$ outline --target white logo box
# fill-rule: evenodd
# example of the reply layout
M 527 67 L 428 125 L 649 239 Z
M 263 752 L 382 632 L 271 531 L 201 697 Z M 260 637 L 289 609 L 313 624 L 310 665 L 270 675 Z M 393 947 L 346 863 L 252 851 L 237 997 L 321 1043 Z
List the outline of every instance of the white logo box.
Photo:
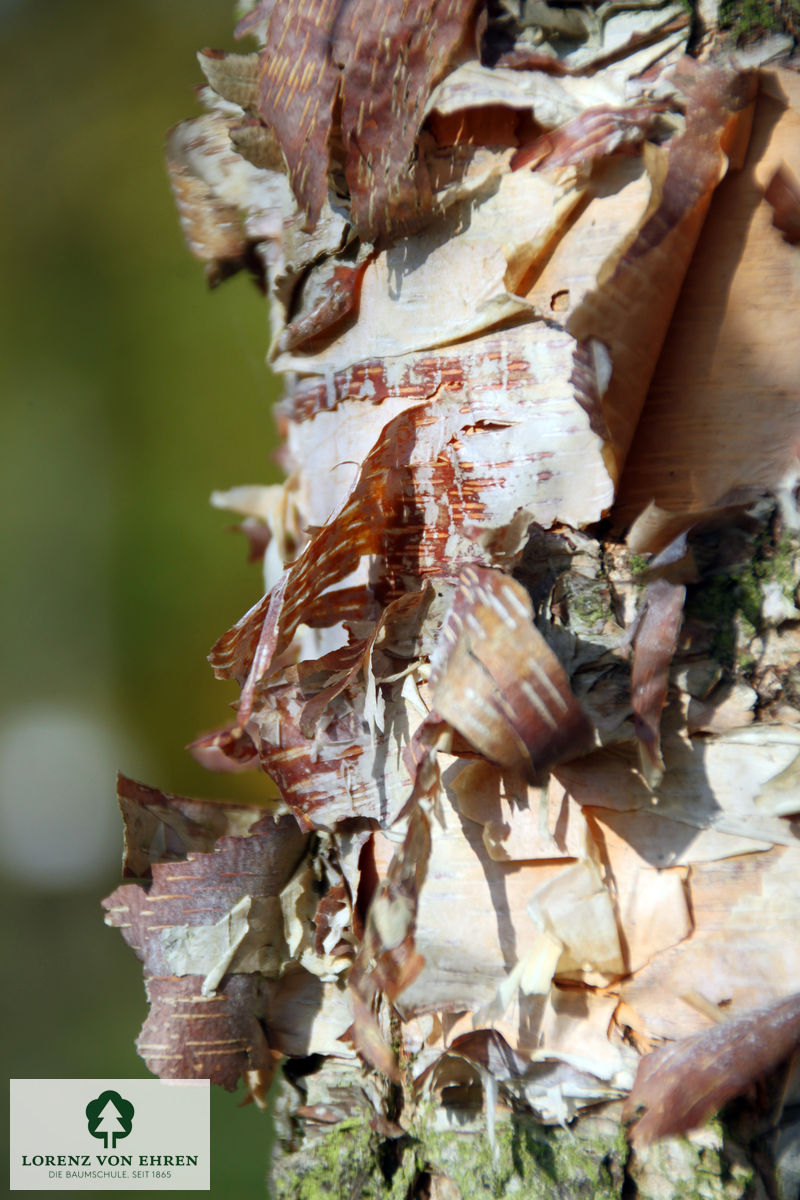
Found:
M 210 1186 L 210 1090 L 208 1080 L 176 1081 L 118 1079 L 16 1079 L 10 1081 L 10 1190 L 103 1190 L 208 1190 Z

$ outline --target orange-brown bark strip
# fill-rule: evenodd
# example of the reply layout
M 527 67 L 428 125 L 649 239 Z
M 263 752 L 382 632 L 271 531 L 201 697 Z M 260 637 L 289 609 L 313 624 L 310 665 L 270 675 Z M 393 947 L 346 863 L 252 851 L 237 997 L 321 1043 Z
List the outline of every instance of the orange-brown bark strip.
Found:
M 662 1047 L 646 1055 L 640 1062 L 634 1086 L 626 1101 L 624 1115 L 627 1120 L 639 1116 L 629 1133 L 635 1145 L 644 1145 L 656 1139 L 682 1134 L 703 1124 L 729 1100 L 745 1092 L 749 1086 L 783 1061 L 800 1045 L 800 998 L 800 993 L 778 1003 L 723 1022 L 699 1034 Z
M 431 661 L 432 698 L 438 712 L 488 760 L 533 778 L 541 778 L 559 760 L 578 756 L 593 745 L 592 725 L 572 692 L 565 671 L 533 624 L 531 602 L 523 587 L 498 571 L 469 566 L 461 570 L 458 588 Z
M 137 1041 L 137 1049 L 151 1071 L 160 1078 L 206 1078 L 230 1091 L 235 1090 L 242 1075 L 250 1071 L 259 1071 L 271 1076 L 280 1057 L 271 1050 L 260 1019 L 264 1006 L 260 995 L 264 984 L 257 975 L 227 976 L 224 986 L 213 996 L 202 995 L 202 976 L 151 978 L 146 981 L 150 1010 Z
M 684 586 L 659 578 L 647 588 L 641 618 L 635 634 L 631 686 L 635 731 L 650 770 L 659 772 L 663 770 L 660 748 L 660 721 L 667 694 L 669 669 L 675 652 L 683 616 L 683 609 L 686 591 Z
M 276 133 L 286 160 L 294 193 L 307 214 L 309 228 L 315 226 L 327 195 L 332 143 L 342 137 L 345 158 L 343 166 L 352 200 L 351 218 L 362 240 L 371 241 L 384 234 L 396 235 L 428 219 L 432 198 L 424 167 L 411 161 L 427 98 L 468 26 L 476 0 L 395 0 L 376 6 L 367 0 L 291 0 L 273 8 L 267 28 L 266 46 L 262 55 L 258 109 L 263 120 Z
M 664 178 L 655 181 L 650 209 L 635 236 L 616 261 L 606 264 L 595 290 L 589 292 L 568 319 L 567 328 L 581 341 L 597 337 L 607 348 L 615 369 L 604 401 L 604 412 L 620 467 L 625 459 L 636 424 L 631 412 L 630 398 L 637 388 L 644 397 L 682 283 L 713 192 L 725 170 L 726 153 L 741 134 L 755 91 L 755 78 L 720 66 L 684 58 L 673 74 L 687 105 L 686 130 L 668 144 Z
M 617 107 L 606 105 L 587 110 L 571 121 L 557 129 L 538 136 L 533 142 L 521 146 L 510 161 L 512 170 L 529 167 L 538 169 L 545 166 L 549 169 L 568 165 L 588 162 L 612 153 L 635 153 L 648 134 L 657 116 L 667 109 L 665 101 L 651 101 L 645 104 Z
M 264 1008 L 258 999 L 267 982 L 256 973 L 225 975 L 216 988 L 203 988 L 204 979 L 190 974 L 176 976 L 171 955 L 174 949 L 171 930 L 180 938 L 186 930 L 217 925 L 244 896 L 251 902 L 277 896 L 291 876 L 304 851 L 307 840 L 292 817 L 273 818 L 269 813 L 253 825 L 247 837 L 220 837 L 210 852 L 191 852 L 184 860 L 152 863 L 150 888 L 125 884 L 103 901 L 108 924 L 116 927 L 143 962 L 152 1009 L 140 1036 L 139 1049 L 155 1074 L 172 1078 L 206 1077 L 232 1090 L 244 1071 L 270 1069 L 273 1061 L 259 1018 Z
M 426 103 L 433 86 L 444 73 L 454 49 L 463 38 L 476 4 L 475 0 L 393 0 L 376 8 L 369 0 L 356 0 L 343 6 L 336 30 L 334 56 L 343 67 L 342 128 L 345 150 L 345 172 L 352 199 L 350 216 L 362 240 L 373 241 L 382 236 L 398 237 L 428 221 L 434 200 L 424 162 L 413 157 Z

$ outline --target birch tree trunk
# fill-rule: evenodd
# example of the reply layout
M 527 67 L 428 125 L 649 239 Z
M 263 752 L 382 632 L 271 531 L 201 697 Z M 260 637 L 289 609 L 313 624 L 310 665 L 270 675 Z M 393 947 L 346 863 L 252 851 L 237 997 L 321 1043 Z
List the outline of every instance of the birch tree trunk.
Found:
M 796 1078 L 782 1066 L 798 1041 L 800 850 L 800 646 L 796 493 L 800 423 L 797 351 L 800 75 L 718 55 L 716 41 L 688 58 L 689 17 L 680 2 L 583 8 L 466 1 L 263 0 L 239 25 L 260 49 L 240 55 L 203 51 L 206 114 L 171 131 L 170 174 L 188 241 L 214 283 L 244 266 L 269 293 L 270 364 L 287 382 L 279 413 L 285 485 L 240 487 L 213 499 L 238 513 L 265 570 L 265 595 L 212 649 L 214 671 L 242 686 L 235 724 L 199 740 L 193 751 L 214 770 L 264 769 L 277 783 L 282 801 L 266 810 L 188 800 L 121 780 L 128 883 L 106 901 L 108 916 L 144 960 L 151 1008 L 138 1048 L 156 1074 L 246 1083 L 261 1104 L 279 1062 L 277 1196 L 689 1196 L 794 1196 L 797 1182 Z M 765 1077 L 769 1082 L 720 1125 L 703 1122 Z

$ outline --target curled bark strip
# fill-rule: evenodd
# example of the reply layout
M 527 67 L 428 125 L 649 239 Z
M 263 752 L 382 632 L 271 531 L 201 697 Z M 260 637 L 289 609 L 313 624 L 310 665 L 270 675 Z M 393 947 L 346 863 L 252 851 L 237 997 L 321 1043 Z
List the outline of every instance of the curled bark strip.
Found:
M 208 733 L 195 740 L 186 747 L 195 759 L 208 770 L 233 773 L 250 770 L 258 766 L 258 753 L 249 735 L 238 725 L 232 725 Z
M 209 84 L 222 98 L 247 110 L 256 107 L 258 95 L 259 57 L 257 53 L 246 55 L 232 54 L 212 49 L 204 49 L 198 55 L 198 62 Z
M 261 766 L 275 781 L 301 827 L 308 830 L 318 828 L 333 830 L 339 824 L 355 818 L 376 823 L 394 818 L 404 801 L 404 780 L 384 782 L 375 772 L 375 766 L 392 746 L 385 735 L 372 733 L 363 719 L 363 690 L 349 688 L 334 701 L 325 715 L 324 736 L 313 739 L 306 736 L 300 726 L 306 704 L 295 680 L 269 689 L 260 695 L 250 727 L 259 746 Z
M 634 553 L 654 553 L 660 556 L 691 532 L 738 523 L 747 511 L 763 494 L 758 488 L 744 488 L 721 499 L 718 503 L 702 510 L 672 512 L 662 509 L 652 501 L 636 518 L 630 528 L 626 539 L 629 549 Z
M 268 595 L 266 610 L 258 639 L 254 647 L 251 666 L 243 686 L 238 713 L 239 724 L 245 726 L 252 710 L 254 691 L 257 684 L 268 672 L 280 643 L 279 621 L 283 608 L 284 597 L 290 577 L 287 571 Z
M 536 47 L 521 43 L 506 45 L 501 41 L 484 41 L 483 58 L 489 65 L 521 71 L 535 70 L 556 75 L 582 75 L 597 71 L 652 44 L 655 49 L 654 58 L 659 57 L 658 45 L 689 28 L 690 18 L 686 12 L 676 12 L 674 7 L 664 6 L 664 18 L 659 19 L 654 9 L 650 9 L 656 19 L 643 23 L 642 29 L 632 31 L 624 43 L 604 52 L 601 39 L 594 51 L 582 46 L 573 54 L 568 51 L 562 58 L 552 49 L 547 53 Z M 567 46 L 571 46 L 571 39 L 567 39 Z M 563 13 L 564 9 L 555 9 Z
M 431 843 L 430 819 L 419 804 L 410 817 L 406 836 L 371 904 L 362 949 L 361 962 L 372 961 L 370 975 L 376 987 L 392 1001 L 417 978 L 426 960 L 415 951 L 413 936 L 420 890 L 426 873 Z
M 370 657 L 376 642 L 383 632 L 400 623 L 414 622 L 429 599 L 429 585 L 425 584 L 420 591 L 401 596 L 390 602 L 382 612 L 369 639 L 353 644 L 335 653 L 341 663 L 341 670 L 337 678 L 306 702 L 301 719 L 301 729 L 308 736 L 312 736 L 316 724 L 332 700 L 354 682 L 359 673 L 364 674 L 371 670 Z
M 686 131 L 670 143 L 668 166 L 661 199 L 623 259 L 623 263 L 632 262 L 661 244 L 674 227 L 694 208 L 709 201 L 712 191 L 725 171 L 725 156 L 736 135 L 736 115 L 751 105 L 755 96 L 757 81 L 754 75 L 726 69 L 721 65 L 699 64 L 689 58 L 682 60 L 674 75 L 674 81 L 680 87 L 686 108 Z
M 595 338 L 576 344 L 573 368 L 570 379 L 576 398 L 588 416 L 592 431 L 605 442 L 609 442 L 611 436 L 603 412 L 603 398 L 611 376 L 612 364 L 606 347 Z
M 425 166 L 413 154 L 429 93 L 446 69 L 450 56 L 465 34 L 476 0 L 392 0 L 376 9 L 370 0 L 356 0 L 343 6 L 336 27 L 334 56 L 343 69 L 342 128 L 345 150 L 345 170 L 351 197 L 351 218 L 363 241 L 372 241 L 381 236 L 395 237 L 422 225 L 430 216 L 433 200 Z
M 365 242 L 386 234 L 394 236 L 428 219 L 433 201 L 424 168 L 412 158 L 428 95 L 466 31 L 476 0 L 391 0 L 377 9 L 365 0 L 285 0 L 272 8 L 266 30 L 266 45 L 261 60 L 258 112 L 280 141 L 295 196 L 306 212 L 309 229 L 317 223 L 327 193 L 332 146 L 338 136 L 344 145 L 344 169 L 350 193 L 352 222 Z
M 368 638 L 357 640 L 318 659 L 308 659 L 283 668 L 281 682 L 267 682 L 255 687 L 248 734 L 255 743 L 262 767 L 273 777 L 301 827 L 332 830 L 353 819 L 374 825 L 392 824 L 407 801 L 410 783 L 400 758 L 408 725 L 418 723 L 418 714 L 403 698 L 403 682 L 417 659 L 419 633 L 430 598 L 430 588 L 424 587 L 390 602 L 377 619 Z M 397 765 L 392 771 L 385 768 L 387 759 Z
M 311 4 L 298 0 L 274 5 L 268 20 L 266 46 L 261 59 L 258 108 L 259 114 L 278 139 L 288 166 L 291 185 L 299 204 L 307 212 L 309 228 L 318 220 L 328 189 L 328 144 L 334 102 L 339 84 L 338 72 L 330 56 L 330 42 L 341 0 L 316 0 Z
M 204 264 L 209 283 L 215 285 L 241 268 L 246 261 L 248 245 L 240 213 L 234 206 L 220 199 L 209 184 L 193 172 L 190 157 L 194 122 L 182 122 L 169 133 L 167 141 L 167 170 L 184 236 L 191 253 Z
M 122 874 L 126 877 L 144 878 L 150 876 L 153 863 L 183 859 L 191 851 L 210 851 L 221 836 L 244 836 L 264 816 L 262 808 L 226 802 L 192 799 L 168 793 L 136 782 L 119 773 L 117 784 L 117 796 L 124 823 L 125 845 Z
M 797 247 L 787 243 L 771 224 L 774 212 L 763 198 L 776 171 L 783 165 L 800 181 L 800 93 L 797 72 L 787 68 L 764 70 L 743 171 L 729 172 L 713 200 L 661 357 L 620 485 L 616 514 L 620 527 L 629 523 L 651 501 L 690 526 L 696 515 L 748 492 L 752 498 L 769 491 L 790 492 L 797 467 L 799 416 L 797 362 L 794 345 L 800 299 L 800 275 L 795 266 Z
M 665 111 L 667 104 L 662 101 L 652 101 L 624 108 L 605 105 L 587 110 L 558 129 L 544 134 L 519 149 L 511 159 L 511 170 L 517 170 L 526 166 L 552 168 L 586 162 L 615 153 L 634 153 L 646 136 L 657 116 Z
M 436 710 L 489 760 L 533 778 L 539 777 L 556 763 L 587 751 L 594 744 L 591 723 L 573 694 L 563 668 L 533 624 L 531 603 L 523 587 L 499 572 L 475 567 L 463 568 L 450 614 L 444 623 L 432 662 L 431 682 Z
M 529 1062 L 522 1056 L 514 1052 L 500 1033 L 493 1029 L 478 1029 L 454 1038 L 448 1048 L 448 1054 L 457 1054 L 491 1073 L 497 1080 L 505 1080 L 522 1077 L 529 1067 Z
M 357 311 L 358 286 L 367 261 L 356 267 L 335 267 L 326 295 L 309 313 L 290 322 L 281 333 L 278 343 L 279 351 L 286 351 L 299 348 L 306 342 L 322 336 L 341 320 Z
M 669 668 L 674 654 L 681 625 L 686 588 L 662 578 L 656 580 L 649 586 L 645 595 L 643 612 L 634 637 L 634 649 L 631 688 L 634 713 L 634 725 L 641 752 L 642 769 L 649 783 L 656 784 L 663 773 L 664 767 L 660 749 L 660 720 L 667 693 Z
M 318 721 L 331 702 L 352 684 L 363 670 L 374 638 L 377 634 L 377 630 L 371 641 L 360 641 L 333 652 L 317 663 L 302 663 L 298 670 L 299 681 L 305 693 L 304 668 L 310 675 L 316 666 L 321 667 L 326 672 L 332 668 L 332 674 L 328 676 L 330 680 L 320 690 L 313 693 L 305 703 L 300 718 L 300 730 L 308 738 L 312 737 Z
M 364 1059 L 390 1078 L 399 1081 L 399 1073 L 395 1054 L 388 1045 L 374 1014 L 381 994 L 392 1000 L 413 983 L 425 965 L 425 960 L 415 949 L 414 934 L 419 895 L 426 872 L 431 843 L 430 821 L 419 802 L 412 809 L 404 842 L 394 855 L 386 876 L 380 883 L 370 905 L 360 951 L 348 978 L 355 1019 L 351 1033 L 354 1046 Z
M 381 993 L 392 1002 L 415 981 L 425 965 L 425 958 L 416 951 L 415 935 L 419 897 L 426 874 L 432 846 L 431 822 L 428 811 L 435 804 L 441 782 L 436 759 L 439 749 L 450 746 L 450 729 L 437 713 L 432 711 L 419 727 L 406 748 L 404 756 L 412 778 L 411 792 L 403 813 L 409 813 L 404 843 L 394 853 L 385 876 L 379 883 L 370 903 L 359 953 L 347 979 L 357 1017 L 352 1030 L 353 1044 L 363 1058 L 392 1078 L 398 1078 L 395 1054 L 387 1045 L 374 1015 Z
M 581 341 L 595 336 L 606 345 L 615 370 L 603 405 L 617 460 L 622 465 L 635 427 L 635 415 L 631 410 L 631 396 L 648 385 L 656 363 L 656 351 L 661 345 L 711 197 L 727 166 L 726 153 L 741 133 L 756 84 L 753 78 L 713 64 L 699 64 L 684 58 L 673 77 L 686 109 L 686 131 L 655 152 L 651 202 L 633 238 L 604 265 L 596 288 L 586 294 L 567 320 L 567 328 Z M 629 314 L 629 319 L 619 319 L 622 312 Z
M 279 584 L 214 645 L 210 659 L 217 675 L 245 680 L 239 714 L 243 723 L 249 718 L 255 685 L 268 674 L 274 655 L 287 646 L 312 599 L 354 571 L 363 555 L 379 553 L 386 526 L 385 508 L 390 514 L 400 472 L 395 464 L 401 451 L 398 445 L 405 423 L 405 413 L 387 425 L 362 468 L 358 483 L 343 507 L 330 523 L 314 535 L 296 562 L 286 571 Z M 329 596 L 328 623 L 334 624 L 341 618 L 333 598 Z
M 780 1003 L 752 1011 L 648 1054 L 640 1062 L 634 1086 L 626 1102 L 623 1117 L 630 1120 L 644 1110 L 630 1130 L 629 1137 L 639 1147 L 658 1139 L 684 1133 L 703 1124 L 729 1100 L 743 1093 L 753 1083 L 789 1056 L 800 1043 L 800 995 L 794 995 Z
M 385 1037 L 375 1016 L 372 1005 L 364 999 L 359 989 L 352 987 L 351 992 L 351 1001 L 354 1018 L 353 1024 L 347 1035 L 358 1053 L 364 1061 L 396 1084 L 401 1082 L 401 1075 L 395 1054 Z

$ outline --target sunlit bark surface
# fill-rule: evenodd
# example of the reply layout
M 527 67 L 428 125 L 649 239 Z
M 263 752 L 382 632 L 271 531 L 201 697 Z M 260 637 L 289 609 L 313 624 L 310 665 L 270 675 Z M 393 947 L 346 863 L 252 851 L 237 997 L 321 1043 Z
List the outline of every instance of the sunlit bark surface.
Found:
M 760 1195 L 746 1141 L 708 1129 L 645 1156 L 646 1143 L 695 1128 L 785 1059 L 798 1041 L 800 854 L 800 628 L 796 491 L 800 426 L 800 391 L 793 335 L 799 299 L 800 76 L 786 66 L 753 70 L 709 50 L 687 57 L 688 15 L 679 2 L 591 9 L 437 0 L 366 5 L 359 0 L 261 3 L 239 27 L 259 48 L 242 54 L 203 51 L 205 114 L 174 128 L 167 143 L 171 179 L 188 243 L 213 281 L 249 268 L 269 295 L 270 366 L 286 380 L 278 415 L 286 483 L 215 494 L 214 503 L 239 513 L 264 570 L 264 595 L 212 649 L 213 670 L 242 686 L 236 721 L 193 747 L 211 770 L 266 770 L 282 796 L 269 810 L 188 800 L 121 780 L 129 882 L 106 901 L 109 917 L 144 961 L 151 1008 L 138 1048 L 154 1073 L 246 1083 L 259 1103 L 282 1061 L 281 1132 L 288 1153 L 276 1176 L 282 1193 L 299 1195 L 316 1168 L 340 1178 L 338 1194 L 468 1196 L 529 1176 L 544 1145 L 570 1195 L 654 1194 L 667 1181 L 707 1172 L 720 1196 Z M 763 1112 L 782 1188 L 794 1168 L 779 1146 L 792 1101 L 791 1085 Z M 579 1164 L 568 1168 L 559 1127 L 577 1117 Z M 630 1159 L 619 1113 L 624 1098 L 636 1148 Z M 345 1120 L 355 1132 L 343 1148 L 328 1131 Z

